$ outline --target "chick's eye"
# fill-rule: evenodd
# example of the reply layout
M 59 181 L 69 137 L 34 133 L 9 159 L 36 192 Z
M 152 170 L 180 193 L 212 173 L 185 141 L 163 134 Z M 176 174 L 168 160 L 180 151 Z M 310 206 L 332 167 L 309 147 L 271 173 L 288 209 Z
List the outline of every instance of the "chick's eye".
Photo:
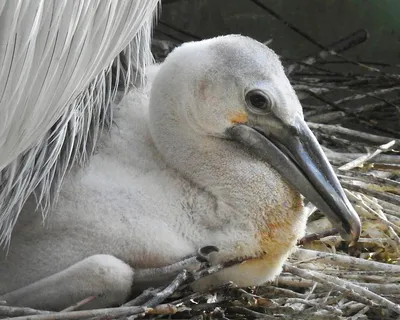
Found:
M 255 91 L 251 91 L 246 94 L 246 101 L 249 106 L 259 111 L 268 111 L 271 107 L 271 101 L 268 96 L 267 96 L 263 93 L 257 90 L 253 90 Z

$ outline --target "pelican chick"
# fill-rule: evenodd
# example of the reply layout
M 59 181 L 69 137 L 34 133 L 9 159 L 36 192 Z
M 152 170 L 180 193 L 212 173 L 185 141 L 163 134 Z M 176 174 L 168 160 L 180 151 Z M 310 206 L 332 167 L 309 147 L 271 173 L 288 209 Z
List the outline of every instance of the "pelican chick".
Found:
M 66 179 L 56 208 L 43 229 L 41 219 L 29 212 L 35 209 L 34 198 L 27 203 L 16 226 L 9 251 L 0 262 L 0 299 L 12 304 L 47 309 L 61 309 L 89 296 L 98 296 L 87 308 L 121 304 L 135 291 L 167 281 L 167 277 L 140 277 L 152 268 L 181 266 L 180 262 L 204 246 L 215 245 L 220 250 L 210 254 L 210 264 L 247 260 L 194 283 L 192 288 L 199 290 L 229 281 L 241 286 L 258 285 L 273 279 L 281 272 L 282 265 L 305 230 L 307 216 L 300 193 L 322 210 L 340 230 L 352 240 L 357 240 L 360 230 L 360 221 L 347 199 L 318 143 L 304 121 L 301 106 L 276 54 L 261 43 L 243 36 L 231 35 L 182 45 L 171 53 L 156 73 L 149 93 L 146 88 L 132 93 L 115 112 L 115 126 L 110 136 L 104 136 L 98 151 L 87 168 L 76 170 Z

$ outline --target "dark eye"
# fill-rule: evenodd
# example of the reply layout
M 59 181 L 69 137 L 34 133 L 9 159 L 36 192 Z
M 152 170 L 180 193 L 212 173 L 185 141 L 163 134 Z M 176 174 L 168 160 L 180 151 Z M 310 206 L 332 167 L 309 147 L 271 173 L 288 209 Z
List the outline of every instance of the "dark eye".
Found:
M 248 105 L 252 108 L 257 110 L 258 111 L 268 111 L 271 107 L 272 103 L 270 99 L 264 92 L 257 90 L 252 90 L 247 93 L 245 98 Z

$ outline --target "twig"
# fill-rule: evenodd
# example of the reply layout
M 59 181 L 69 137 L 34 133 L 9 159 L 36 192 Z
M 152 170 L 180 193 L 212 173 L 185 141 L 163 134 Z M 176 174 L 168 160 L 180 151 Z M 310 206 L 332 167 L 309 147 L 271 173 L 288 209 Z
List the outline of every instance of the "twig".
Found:
M 68 320 L 83 319 L 95 317 L 110 318 L 115 318 L 119 317 L 135 315 L 140 314 L 173 314 L 177 312 L 177 308 L 175 306 L 168 304 L 160 305 L 154 308 L 140 307 L 126 307 L 108 308 L 92 310 L 78 311 L 62 312 L 58 312 L 34 315 L 22 316 L 13 318 L 13 320 Z
M 399 182 L 385 178 L 379 177 L 373 174 L 351 171 L 342 172 L 336 176 L 340 179 L 351 180 L 355 180 L 367 183 L 368 184 L 376 185 L 380 188 L 385 191 L 389 191 L 396 194 L 400 195 L 400 182 Z
M 391 159 L 390 159 L 386 161 L 388 163 L 383 163 L 383 161 L 377 161 L 377 159 L 374 160 L 374 163 L 371 163 L 371 168 L 374 168 L 372 169 L 386 172 L 390 172 L 396 174 L 400 174 L 400 164 L 398 164 L 396 163 L 400 161 L 400 157 L 398 156 L 392 156 Z M 391 156 L 387 156 L 385 157 L 389 157 Z
M 212 288 L 207 292 L 196 292 L 194 293 L 179 299 L 172 301 L 171 304 L 176 305 L 180 305 L 178 304 L 184 303 L 190 300 L 198 299 L 203 298 L 206 296 L 214 293 L 221 290 L 224 290 L 236 287 L 232 282 L 228 282 L 230 283 L 223 284 L 223 285 Z
M 342 311 L 338 308 L 327 305 L 322 305 L 324 304 L 314 302 L 309 300 L 297 298 L 281 298 L 279 299 L 274 299 L 275 302 L 282 304 L 282 303 L 287 304 L 293 304 L 297 303 L 302 304 L 309 306 L 315 307 L 326 310 L 335 314 L 336 315 L 342 315 Z
M 32 309 L 33 308 L 5 306 L 1 305 L 0 306 L 0 318 L 3 317 L 17 317 L 34 315 L 49 314 L 50 312 L 48 311 Z
M 342 119 L 345 117 L 345 113 L 342 111 L 332 111 L 334 112 L 330 112 L 321 114 L 317 114 L 307 117 L 306 116 L 307 121 L 317 123 L 322 123 L 324 124 L 333 122 L 337 120 Z
M 307 122 L 308 126 L 313 130 L 319 130 L 326 133 L 344 135 L 342 136 L 348 137 L 376 145 L 380 145 L 388 143 L 393 140 L 400 146 L 400 139 L 393 139 L 389 137 L 380 136 L 363 132 L 358 131 L 346 128 L 336 125 L 319 124 L 310 122 Z
M 156 295 L 144 304 L 148 307 L 152 307 L 155 306 L 159 304 L 176 291 L 188 278 L 188 272 L 184 269 L 165 289 L 155 294 Z
M 244 307 L 230 307 L 229 306 L 228 311 L 239 314 L 244 314 L 255 319 L 277 319 L 273 316 L 272 316 L 262 313 L 254 311 Z
M 339 232 L 336 228 L 332 228 L 332 229 L 320 232 L 321 233 L 315 233 L 307 235 L 302 238 L 298 240 L 297 245 L 304 245 L 312 242 L 316 240 L 319 240 L 326 237 L 338 234 Z
M 258 289 L 263 291 L 264 292 L 260 293 L 262 297 L 267 297 L 275 298 L 281 295 L 288 297 L 299 298 L 304 298 L 307 296 L 304 294 L 302 294 L 289 289 L 282 288 L 273 286 L 263 286 Z
M 373 152 L 362 156 L 338 168 L 338 170 L 343 171 L 347 171 L 352 169 L 358 167 L 362 166 L 366 161 L 370 160 L 379 154 L 385 151 L 394 146 L 395 142 L 394 140 L 382 145 L 377 149 Z
M 371 166 L 372 169 L 391 172 L 396 172 L 396 171 L 400 172 L 400 156 L 386 155 L 381 154 L 376 156 L 373 163 L 367 162 L 367 167 Z M 357 158 L 365 154 L 358 153 L 354 153 L 336 152 L 323 146 L 321 147 L 328 158 L 330 162 L 336 165 L 340 165 L 348 162 Z
M 65 309 L 60 312 L 66 312 L 73 311 L 86 304 L 96 299 L 96 296 L 90 296 Z
M 400 315 L 400 306 L 383 297 L 380 296 L 362 287 L 348 281 L 343 280 L 336 277 L 331 276 L 314 271 L 308 270 L 303 270 L 293 266 L 285 264 L 283 269 L 287 272 L 297 275 L 303 278 L 325 283 L 333 286 L 339 288 L 350 290 L 356 294 L 371 300 L 371 301 L 383 306 L 384 306 Z
M 328 46 L 329 50 L 332 50 L 336 52 L 342 52 L 352 48 L 366 41 L 368 37 L 368 34 L 365 29 L 361 29 L 354 32 L 348 36 L 333 43 Z M 314 56 L 311 56 L 303 60 L 302 62 L 307 65 L 315 63 L 318 59 L 325 58 L 330 54 L 325 49 Z M 297 64 L 293 64 L 286 68 L 288 76 L 289 75 L 296 71 L 298 72 L 303 69 Z
M 356 185 L 343 181 L 341 183 L 343 187 L 353 191 L 359 192 L 376 198 L 385 201 L 390 202 L 390 203 L 395 205 L 400 206 L 400 198 L 399 196 L 388 193 L 379 192 L 374 190 L 372 190 L 362 186 Z
M 373 96 L 376 98 L 376 96 L 388 93 L 393 91 L 397 91 L 400 90 L 400 86 L 392 86 L 392 87 L 381 89 L 374 91 L 366 93 L 360 93 L 337 100 L 333 103 L 338 104 L 342 104 L 345 102 L 357 100 L 362 99 Z M 387 103 L 386 100 L 385 103 Z
M 378 271 L 383 271 L 389 273 L 400 273 L 400 265 L 389 264 L 368 260 L 358 258 L 340 254 L 329 253 L 306 249 L 299 248 L 294 254 L 294 258 L 295 257 L 300 260 L 314 258 L 318 259 L 318 261 L 335 265 L 350 268 L 348 267 L 356 268 L 369 271 L 373 270 Z
M 356 320 L 361 318 L 361 316 L 365 315 L 370 309 L 370 307 L 368 306 L 364 306 L 364 308 L 363 308 L 359 311 L 353 316 L 349 319 L 352 320 Z
M 122 305 L 123 307 L 138 306 L 143 305 L 152 298 L 159 292 L 163 289 L 161 288 L 155 288 L 157 289 L 151 288 L 149 288 L 145 290 L 144 289 L 143 293 L 136 297 L 132 300 Z

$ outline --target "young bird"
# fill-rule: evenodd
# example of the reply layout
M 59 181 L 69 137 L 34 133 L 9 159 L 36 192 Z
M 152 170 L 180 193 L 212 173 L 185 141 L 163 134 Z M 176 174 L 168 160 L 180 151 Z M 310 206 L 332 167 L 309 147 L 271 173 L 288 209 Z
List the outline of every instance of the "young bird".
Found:
M 30 214 L 35 208 L 34 198 L 28 202 L 16 227 L 8 254 L 4 253 L 0 261 L 0 298 L 10 304 L 45 309 L 60 310 L 91 295 L 98 296 L 86 308 L 111 306 L 123 303 L 133 292 L 168 281 L 171 275 L 155 274 L 156 269 L 170 265 L 170 270 L 179 269 L 185 259 L 204 246 L 213 245 L 220 250 L 209 255 L 210 264 L 245 261 L 195 282 L 192 287 L 199 291 L 231 280 L 240 286 L 258 285 L 273 279 L 281 272 L 282 265 L 294 248 L 297 240 L 304 234 L 307 216 L 300 193 L 305 196 L 324 212 L 341 231 L 355 241 L 360 233 L 360 220 L 348 201 L 319 144 L 305 123 L 301 106 L 277 55 L 264 45 L 247 37 L 231 35 L 182 45 L 172 52 L 161 66 L 151 69 L 148 86 L 134 91 L 115 110 L 115 125 L 110 135 L 104 135 L 97 153 L 86 168 L 77 169 L 68 176 L 62 190 L 58 204 L 44 228 L 38 215 Z

